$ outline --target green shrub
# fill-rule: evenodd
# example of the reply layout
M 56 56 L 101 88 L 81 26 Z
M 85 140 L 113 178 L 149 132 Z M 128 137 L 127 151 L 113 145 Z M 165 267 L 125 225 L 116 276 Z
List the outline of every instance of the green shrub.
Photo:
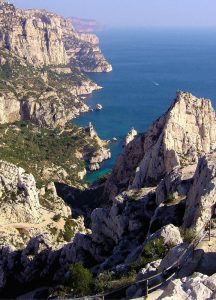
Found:
M 166 204 L 172 203 L 175 199 L 175 196 L 172 194 L 168 194 L 165 201 L 163 202 Z
M 147 264 L 157 260 L 160 259 L 164 258 L 168 251 L 168 250 L 164 243 L 164 238 L 160 237 L 162 238 L 158 238 L 150 242 L 145 246 L 141 255 L 137 261 L 136 261 L 132 267 L 132 269 L 134 269 L 138 271 L 142 268 L 146 266 Z
M 65 241 L 70 242 L 72 238 L 73 238 L 75 234 L 75 230 L 76 222 L 73 220 L 69 218 L 68 218 L 65 223 L 64 228 L 64 230 L 63 237 Z
M 83 296 L 88 295 L 92 292 L 93 282 L 93 277 L 91 272 L 87 269 L 80 263 L 76 263 L 72 265 L 71 265 L 69 269 L 69 277 L 67 283 L 68 286 L 71 287 L 75 296 Z
M 136 201 L 137 200 L 137 196 L 135 195 L 130 195 L 128 196 L 127 197 L 128 201 Z
M 53 219 L 52 217 L 53 221 L 58 222 L 61 218 L 61 214 L 57 214 L 55 215 L 54 215 Z
M 111 289 L 112 273 L 108 271 L 106 271 L 104 272 L 99 274 L 95 281 L 95 291 L 98 293 L 102 293 L 106 291 Z
M 191 243 L 194 238 L 195 238 L 197 233 L 196 232 L 195 230 L 191 229 L 186 229 L 180 228 L 180 232 L 184 242 L 189 243 Z
M 110 291 L 121 287 L 127 285 L 133 284 L 134 281 L 135 283 L 136 275 L 137 275 L 135 271 L 133 269 L 129 274 L 118 278 L 110 272 L 108 271 L 106 271 L 100 274 L 99 275 L 95 280 L 95 292 L 98 293 L 102 293 Z

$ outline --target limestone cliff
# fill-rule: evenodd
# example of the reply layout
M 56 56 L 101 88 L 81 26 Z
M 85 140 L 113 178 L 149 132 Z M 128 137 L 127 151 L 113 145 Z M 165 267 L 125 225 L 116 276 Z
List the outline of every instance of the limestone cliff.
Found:
M 95 48 L 95 44 L 98 44 L 98 40 L 95 36 L 78 34 L 75 30 L 71 21 L 63 18 L 53 13 L 48 12 L 44 10 L 24 10 L 16 9 L 12 4 L 2 3 L 0 6 L 0 45 L 12 51 L 20 57 L 24 58 L 29 62 L 35 65 L 66 65 L 70 62 L 73 67 L 75 62 L 84 70 L 85 66 L 84 64 L 88 62 L 88 66 L 86 69 L 90 71 L 101 71 L 103 72 L 110 71 L 111 68 L 98 48 Z
M 155 185 L 168 173 L 172 171 L 174 167 L 180 166 L 181 167 L 197 163 L 198 159 L 202 154 L 210 152 L 216 147 L 216 123 L 215 112 L 209 100 L 203 99 L 199 99 L 188 93 L 182 92 L 178 92 L 176 97 L 169 110 L 152 125 L 147 133 L 142 135 L 138 135 L 126 148 L 124 152 L 118 160 L 110 178 L 107 183 L 105 191 L 109 193 L 114 190 L 118 190 L 121 186 L 126 187 L 130 184 L 133 188 L 137 188 L 148 185 Z
M 22 120 L 30 120 L 36 124 L 41 126 L 52 127 L 63 125 L 68 121 L 72 119 L 81 113 L 89 111 L 89 107 L 81 99 L 79 95 L 88 94 L 99 88 L 99 87 L 84 75 L 80 74 L 76 69 L 69 73 L 59 73 L 51 68 L 35 68 L 25 60 L 18 57 L 5 49 L 0 49 L 1 60 L 0 67 L 0 123 L 7 123 Z

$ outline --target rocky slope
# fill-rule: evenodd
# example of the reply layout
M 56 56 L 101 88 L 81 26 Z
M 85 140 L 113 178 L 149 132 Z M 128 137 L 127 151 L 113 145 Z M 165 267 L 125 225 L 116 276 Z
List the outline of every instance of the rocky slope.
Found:
M 0 104 L 1 108 L 0 117 L 0 123 L 8 123 L 21 120 L 30 120 L 36 124 L 42 126 L 51 127 L 64 126 L 66 122 L 74 118 L 81 113 L 89 111 L 89 107 L 82 101 L 79 95 L 88 94 L 99 87 L 90 80 L 84 75 L 80 75 L 79 71 L 73 70 L 73 73 L 58 73 L 51 68 L 36 68 L 24 60 L 4 49 L 0 49 L 1 58 L 0 67 Z
M 201 155 L 209 152 L 216 147 L 216 122 L 215 113 L 209 100 L 203 99 L 199 99 L 188 93 L 182 92 L 178 92 L 174 101 L 169 110 L 152 125 L 147 133 L 138 135 L 132 142 L 128 144 L 124 152 L 119 158 L 109 180 L 106 186 L 106 193 L 112 195 L 114 190 L 118 191 L 129 186 L 136 188 L 151 185 L 155 185 L 168 173 L 172 171 L 175 166 L 183 167 L 189 165 L 196 164 Z
M 126 278 L 131 271 L 138 273 L 137 280 L 147 277 L 163 270 L 174 262 L 188 246 L 189 241 L 196 233 L 214 215 L 215 201 L 215 154 L 213 150 L 215 143 L 215 113 L 209 100 L 198 99 L 187 93 L 177 93 L 176 99 L 167 113 L 155 122 L 148 133 L 137 135 L 126 147 L 123 154 L 117 163 L 120 167 L 115 177 L 108 181 L 106 185 L 110 190 L 112 202 L 104 208 L 98 208 L 93 211 L 91 217 L 91 232 L 84 234 L 78 233 L 71 242 L 56 250 L 48 235 L 40 235 L 30 240 L 26 248 L 19 253 L 5 244 L 0 249 L 1 273 L 1 291 L 3 295 L 10 285 L 16 281 L 17 286 L 30 283 L 37 287 L 39 278 L 42 282 L 60 282 L 64 279 L 71 264 L 81 261 L 98 276 L 111 276 L 110 282 L 116 283 L 121 277 Z M 195 280 L 188 278 L 175 281 L 164 292 L 163 297 L 173 297 L 178 288 L 179 297 L 185 297 L 185 286 L 192 290 L 190 295 L 194 294 Z M 199 284 L 204 288 L 199 294 L 213 296 L 214 290 L 206 284 L 207 277 L 202 275 Z M 126 292 L 128 298 L 136 296 L 143 296 L 143 291 L 132 284 Z M 205 262 L 202 251 L 194 268 L 185 270 L 193 272 L 201 259 L 203 271 Z M 139 174 L 139 181 L 144 187 L 137 186 L 132 188 L 135 181 L 137 165 Z M 149 187 L 145 186 L 148 181 L 154 174 L 155 186 Z M 156 164 L 161 163 L 161 168 L 152 169 L 153 157 Z M 209 281 L 215 282 L 213 276 Z M 125 191 L 119 193 L 120 188 Z M 146 169 L 144 162 L 148 165 Z
M 63 245 L 68 238 L 72 239 L 76 233 L 81 231 L 86 232 L 82 219 L 73 220 L 71 217 L 71 209 L 64 203 L 62 199 L 57 196 L 54 183 L 50 182 L 42 189 L 37 189 L 35 179 L 33 175 L 28 173 L 22 168 L 10 163 L 0 160 L 0 209 L 1 213 L 0 220 L 0 230 L 1 234 L 0 241 L 1 246 L 6 244 L 14 249 L 19 249 L 24 248 L 30 239 L 37 235 L 44 234 L 52 241 L 53 247 L 59 247 L 59 245 Z M 66 227 L 70 224 L 70 230 Z

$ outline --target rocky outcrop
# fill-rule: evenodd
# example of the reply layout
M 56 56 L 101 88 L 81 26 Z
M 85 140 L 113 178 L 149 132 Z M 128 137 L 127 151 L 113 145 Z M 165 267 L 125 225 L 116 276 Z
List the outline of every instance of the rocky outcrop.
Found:
M 5 123 L 11 123 L 16 121 L 20 119 L 20 103 L 17 99 L 12 92 L 6 91 L 8 92 L 1 93 L 0 91 L 0 124 Z
M 94 127 L 90 121 L 88 125 L 85 129 L 86 133 L 92 138 L 97 137 L 97 133 L 95 129 L 94 128 Z
M 18 56 L 26 59 L 31 63 L 35 65 L 39 65 L 43 64 L 47 65 L 51 64 L 56 65 L 67 64 L 69 61 L 65 49 L 63 39 L 63 32 L 62 27 L 66 26 L 66 21 L 62 18 L 54 14 L 45 11 L 33 10 L 23 10 L 17 9 L 12 5 L 5 4 L 1 5 L 2 12 L 0 21 L 1 41 L 2 45 L 11 51 L 15 52 Z
M 202 157 L 199 161 L 193 180 L 193 184 L 190 189 L 187 199 L 186 204 L 186 210 L 184 218 L 184 222 L 183 226 L 186 228 L 193 228 L 197 232 L 201 230 L 207 223 L 215 212 L 216 202 L 216 191 L 215 187 L 216 183 L 216 151 Z
M 134 140 L 135 136 L 137 136 L 138 133 L 137 132 L 133 127 L 128 133 L 125 139 L 125 144 L 124 145 L 126 146 L 131 142 Z
M 89 169 L 90 171 L 94 171 L 100 169 L 100 164 L 105 160 L 107 160 L 111 158 L 111 154 L 110 149 L 103 147 L 101 147 L 98 151 L 94 152 L 90 159 L 89 164 Z
M 147 238 L 146 243 L 147 244 L 154 240 L 159 238 L 163 238 L 164 244 L 165 245 L 170 249 L 174 247 L 183 242 L 180 232 L 178 228 L 172 224 L 170 224 L 163 227 L 159 230 Z
M 215 299 L 216 293 L 216 274 L 213 275 L 209 277 L 200 273 L 196 273 L 192 276 L 181 279 L 176 279 L 167 286 L 162 294 L 158 299 L 164 300 L 164 299 L 168 300 L 169 299 L 177 299 L 182 300 L 186 299 L 190 300 L 197 299 Z
M 175 100 L 168 112 L 152 125 L 145 140 L 144 149 L 144 157 L 137 170 L 132 186 L 137 187 L 141 186 L 146 183 L 157 182 L 167 173 L 169 173 L 175 166 L 183 166 L 193 164 L 197 162 L 202 153 L 207 153 L 216 147 L 216 123 L 215 112 L 209 100 L 197 98 L 188 93 L 178 92 Z
M 15 166 L 15 165 L 2 161 L 0 161 L 0 204 L 1 208 L 0 223 L 3 224 L 9 223 L 28 222 L 36 223 L 40 222 L 40 215 L 39 211 L 40 205 L 34 177 L 30 174 L 27 174 L 24 169 Z
M 119 156 L 110 176 L 107 181 L 105 185 L 104 194 L 104 199 L 111 199 L 114 197 L 120 192 L 127 189 L 130 184 L 132 184 L 136 169 L 143 157 L 143 148 L 144 144 L 145 136 L 144 134 L 140 134 L 125 148 L 123 153 Z
M 70 20 L 44 10 L 24 10 L 16 9 L 13 5 L 3 1 L 0 5 L 0 68 L 2 65 L 0 83 L 1 88 L 0 99 L 0 122 L 2 123 L 28 119 L 39 125 L 51 127 L 61 126 L 81 113 L 89 111 L 89 107 L 80 99 L 79 95 L 89 94 L 93 91 L 100 88 L 84 75 L 80 72 L 108 72 L 112 70 L 111 66 L 104 57 L 98 46 L 99 42 L 97 36 L 88 34 L 80 34 L 76 32 Z
M 188 166 L 183 168 L 177 167 L 176 167 L 162 179 L 158 186 L 157 185 L 156 194 L 156 201 L 159 206 L 161 203 L 168 202 L 169 204 L 178 202 L 180 200 L 184 199 L 187 195 L 192 184 L 193 180 L 194 172 L 195 174 L 196 165 L 191 165 L 193 166 Z
M 102 105 L 98 103 L 99 104 L 96 104 L 95 110 L 98 111 L 102 110 L 103 108 L 103 106 Z
M 199 99 L 188 93 L 182 92 L 178 92 L 176 98 L 168 111 L 153 124 L 145 135 L 138 135 L 126 148 L 124 152 L 117 161 L 111 176 L 106 185 L 106 191 L 109 195 L 113 189 L 118 190 L 118 186 L 124 185 L 124 187 L 130 185 L 134 188 L 139 188 L 148 185 L 156 185 L 166 174 L 171 172 L 176 167 L 182 167 L 193 164 L 196 164 L 200 156 L 204 153 L 208 153 L 216 147 L 216 123 L 215 112 L 209 100 L 203 99 Z

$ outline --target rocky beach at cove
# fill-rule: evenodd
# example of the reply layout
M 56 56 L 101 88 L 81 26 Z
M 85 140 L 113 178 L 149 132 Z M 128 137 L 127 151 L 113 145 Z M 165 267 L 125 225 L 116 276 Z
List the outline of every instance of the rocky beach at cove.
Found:
M 85 180 L 86 173 L 101 169 L 104 161 L 110 161 L 112 155 L 111 146 L 119 143 L 119 138 L 105 138 L 100 136 L 91 121 L 84 128 L 74 124 L 73 120 L 82 113 L 95 114 L 99 118 L 103 118 L 107 108 L 102 101 L 96 101 L 93 113 L 85 97 L 101 88 L 88 73 L 104 73 L 108 77 L 112 67 L 99 47 L 99 40 L 96 35 L 82 32 L 91 31 L 87 26 L 95 26 L 95 22 L 86 24 L 76 18 L 77 31 L 73 25 L 73 18 L 65 18 L 44 10 L 23 10 L 0 0 L 0 299 L 70 299 L 92 295 L 98 299 L 122 299 L 145 298 L 149 289 L 149 299 L 214 299 L 216 294 L 216 249 L 215 245 L 216 221 L 216 114 L 212 101 L 185 91 L 177 91 L 172 101 L 148 129 L 139 130 L 129 124 L 121 145 L 121 151 L 111 171 L 89 186 Z M 152 277 L 154 292 L 147 285 Z

